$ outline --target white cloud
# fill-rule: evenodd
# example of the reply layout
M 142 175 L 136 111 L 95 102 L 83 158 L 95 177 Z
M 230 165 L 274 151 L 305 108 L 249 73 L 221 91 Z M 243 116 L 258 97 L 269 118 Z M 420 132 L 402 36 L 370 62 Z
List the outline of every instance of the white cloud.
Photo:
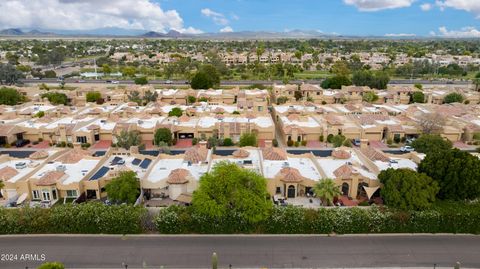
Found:
M 227 25 L 229 22 L 229 20 L 221 13 L 216 12 L 208 8 L 205 8 L 201 10 L 201 14 L 212 19 L 216 24 L 221 25 Z
M 426 11 L 427 11 L 431 10 L 433 6 L 431 6 L 433 5 L 429 3 L 425 3 L 420 6 L 421 10 Z
M 416 0 L 343 0 L 345 4 L 350 5 L 352 5 L 356 7 L 361 11 L 377 11 L 387 9 L 392 9 L 408 7 L 412 5 L 412 3 Z
M 473 13 L 478 18 L 480 18 L 480 1 L 476 0 L 437 0 L 436 3 L 442 10 L 446 8 L 453 8 Z
M 0 28 L 34 28 L 58 30 L 84 30 L 108 27 L 115 27 L 129 29 L 151 30 L 161 32 L 165 32 L 172 29 L 182 32 L 186 32 L 199 31 L 193 28 L 184 29 L 183 20 L 176 10 L 171 10 L 164 11 L 157 2 L 150 0 L 117 0 L 113 2 L 108 0 L 3 0 L 0 3 L 0 9 L 2 14 L 0 17 Z
M 415 37 L 416 35 L 417 34 L 403 33 L 388 33 L 390 34 L 385 34 L 386 37 Z
M 220 30 L 221 33 L 229 33 L 233 32 L 233 31 L 232 27 L 228 26 L 225 27 L 221 29 Z
M 431 35 L 436 36 L 451 38 L 480 38 L 480 31 L 473 27 L 466 27 L 462 28 L 459 30 L 449 30 L 444 26 L 439 28 L 439 32 L 438 36 L 434 31 L 430 32 Z

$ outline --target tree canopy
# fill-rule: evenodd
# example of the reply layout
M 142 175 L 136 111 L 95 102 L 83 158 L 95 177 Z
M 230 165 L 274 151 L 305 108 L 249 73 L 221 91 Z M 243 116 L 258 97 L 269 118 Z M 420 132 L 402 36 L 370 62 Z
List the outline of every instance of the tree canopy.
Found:
M 322 179 L 318 182 L 315 184 L 313 189 L 315 194 L 321 200 L 323 204 L 328 206 L 333 204 L 333 199 L 341 195 L 341 192 L 339 188 L 332 179 L 326 178 L 327 179 Z
M 418 172 L 426 174 L 438 182 L 440 189 L 438 196 L 440 199 L 455 200 L 472 200 L 480 197 L 480 159 L 467 152 L 461 151 L 457 149 L 451 149 L 449 150 L 433 151 L 428 154 L 420 164 L 418 168 Z
M 170 146 L 172 143 L 172 134 L 170 130 L 171 129 L 165 128 L 160 128 L 155 131 L 154 139 L 155 145 L 160 145 L 161 142 L 165 143 Z
M 413 93 L 411 97 L 411 102 L 414 103 L 425 103 L 425 97 L 424 93 L 420 91 L 417 91 Z
M 444 103 L 448 103 L 446 104 L 453 103 L 459 103 L 463 102 L 464 98 L 460 93 L 459 93 L 454 92 L 449 94 L 444 97 Z
M 171 117 L 175 116 L 177 117 L 181 117 L 183 113 L 183 110 L 179 107 L 175 107 L 171 109 L 168 114 Z
M 256 147 L 257 145 L 257 137 L 255 133 L 245 133 L 241 135 L 239 143 L 240 147 L 244 147 L 249 146 Z
M 390 168 L 381 172 L 378 177 L 383 186 L 381 190 L 381 195 L 388 206 L 404 210 L 420 210 L 428 208 L 432 205 L 439 190 L 438 183 L 425 174 L 419 173 L 407 168 L 397 169 Z
M 448 150 L 452 148 L 452 146 L 453 146 L 451 141 L 445 139 L 439 135 L 431 134 L 424 134 L 419 137 L 419 138 L 412 142 L 411 146 L 414 147 L 416 152 L 428 154 L 432 152 Z
M 117 141 L 117 146 L 128 150 L 132 146 L 138 146 L 141 144 L 141 140 L 140 133 L 135 130 L 131 131 L 123 130 L 119 134 L 115 136 Z
M 16 105 L 24 101 L 25 100 L 24 96 L 15 89 L 11 88 L 2 87 L 1 89 L 0 87 L 0 104 L 3 105 L 12 105 L 10 106 Z
M 100 98 L 101 100 L 101 93 L 96 91 L 91 91 L 86 94 L 86 101 L 89 102 L 97 102 Z
M 139 189 L 140 187 L 139 180 L 136 175 L 135 171 L 128 171 L 124 172 L 121 172 L 118 177 L 112 179 L 105 187 L 108 194 L 109 199 L 116 202 L 131 204 L 134 204 L 140 193 Z
M 371 91 L 364 93 L 362 97 L 362 100 L 366 102 L 371 103 L 376 102 L 379 98 L 379 96 L 374 92 Z
M 387 73 L 385 72 L 375 72 L 375 73 L 369 70 L 361 70 L 354 73 L 352 79 L 352 83 L 357 86 L 367 86 L 371 88 L 380 89 L 386 89 L 390 79 Z
M 344 86 L 348 86 L 352 85 L 352 83 L 350 79 L 346 76 L 337 75 L 332 77 L 327 78 L 322 82 L 321 87 L 325 89 L 341 89 L 343 85 Z
M 220 85 L 220 76 L 219 72 L 216 67 L 210 64 L 208 64 L 201 66 L 199 70 L 194 76 L 191 81 L 191 87 L 194 89 L 209 89 Z
M 41 95 L 42 98 L 47 98 L 49 102 L 55 105 L 61 105 L 59 104 L 67 105 L 68 101 L 68 98 L 66 94 L 57 92 L 49 92 Z
M 214 166 L 212 170 L 200 178 L 200 184 L 197 190 L 193 194 L 193 198 L 192 202 L 195 212 L 211 217 L 216 217 L 220 218 L 228 216 L 237 216 L 248 221 L 253 223 L 261 221 L 267 217 L 272 205 L 271 201 L 267 198 L 268 194 L 266 184 L 268 183 L 264 177 L 252 170 L 240 168 L 237 164 L 228 162 L 220 162 Z
M 139 77 L 134 79 L 134 83 L 138 85 L 144 85 L 148 84 L 148 80 L 147 77 Z

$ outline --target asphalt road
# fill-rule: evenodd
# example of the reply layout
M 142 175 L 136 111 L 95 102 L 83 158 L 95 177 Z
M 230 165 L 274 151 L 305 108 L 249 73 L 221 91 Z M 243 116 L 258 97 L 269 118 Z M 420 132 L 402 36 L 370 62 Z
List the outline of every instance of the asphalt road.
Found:
M 444 81 L 436 80 L 438 81 L 422 80 L 393 80 L 389 82 L 392 85 L 406 85 L 410 84 L 412 85 L 417 83 L 427 85 L 445 85 L 449 84 L 456 85 L 468 85 L 472 83 L 469 81 Z M 221 84 L 223 86 L 247 86 L 255 84 L 271 85 L 275 83 L 278 84 L 282 84 L 283 82 L 279 80 L 270 81 L 266 80 L 267 81 L 242 80 L 244 81 L 222 81 Z M 107 80 L 101 79 L 87 79 L 83 80 L 79 79 L 67 79 L 64 81 L 68 84 L 80 84 L 84 83 L 91 84 L 105 84 Z M 174 80 L 167 84 L 165 80 L 150 80 L 149 83 L 156 85 L 182 86 L 189 85 L 187 81 L 183 80 Z M 44 79 L 40 80 L 36 79 L 25 79 L 20 82 L 31 84 L 43 83 L 50 84 L 58 84 L 57 79 Z M 293 80 L 288 83 L 296 84 L 300 84 L 303 82 L 313 84 L 320 84 L 323 80 Z M 119 84 L 134 84 L 133 80 L 118 80 Z
M 34 258 L 42 260 L 43 254 L 46 261 L 60 261 L 65 263 L 68 268 L 122 268 L 122 263 L 128 264 L 128 268 L 196 268 L 209 268 L 211 264 L 211 254 L 217 251 L 219 260 L 219 268 L 227 268 L 231 264 L 233 268 L 317 268 L 400 267 L 433 267 L 435 263 L 437 267 L 452 267 L 457 261 L 461 262 L 463 268 L 480 268 L 480 237 L 464 235 L 421 235 L 417 236 L 405 235 L 396 236 L 336 236 L 332 237 L 317 236 L 128 236 L 123 238 L 119 236 L 10 236 L 0 237 L 0 250 L 2 259 L 8 254 L 17 255 L 16 261 L 0 261 L 0 268 L 5 269 L 34 268 L 43 262 L 20 260 L 22 254 L 29 254 Z

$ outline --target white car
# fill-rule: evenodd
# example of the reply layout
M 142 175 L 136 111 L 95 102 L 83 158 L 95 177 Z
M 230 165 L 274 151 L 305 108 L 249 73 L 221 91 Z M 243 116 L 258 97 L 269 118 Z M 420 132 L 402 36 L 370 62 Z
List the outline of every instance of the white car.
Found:
M 409 146 L 403 146 L 405 147 L 401 147 L 400 150 L 402 152 L 413 152 L 415 149 L 413 147 Z
M 115 84 L 119 84 L 119 81 L 113 81 L 110 83 Z

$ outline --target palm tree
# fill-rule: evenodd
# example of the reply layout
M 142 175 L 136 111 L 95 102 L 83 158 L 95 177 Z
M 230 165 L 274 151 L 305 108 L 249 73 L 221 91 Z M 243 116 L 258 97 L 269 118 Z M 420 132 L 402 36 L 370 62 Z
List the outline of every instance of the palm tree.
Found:
M 335 184 L 334 180 L 327 178 L 326 179 L 322 179 L 317 183 L 315 184 L 314 189 L 315 194 L 319 197 L 322 202 L 323 203 L 328 206 L 333 204 L 333 200 L 334 198 L 341 195 L 341 192 L 339 188 Z

